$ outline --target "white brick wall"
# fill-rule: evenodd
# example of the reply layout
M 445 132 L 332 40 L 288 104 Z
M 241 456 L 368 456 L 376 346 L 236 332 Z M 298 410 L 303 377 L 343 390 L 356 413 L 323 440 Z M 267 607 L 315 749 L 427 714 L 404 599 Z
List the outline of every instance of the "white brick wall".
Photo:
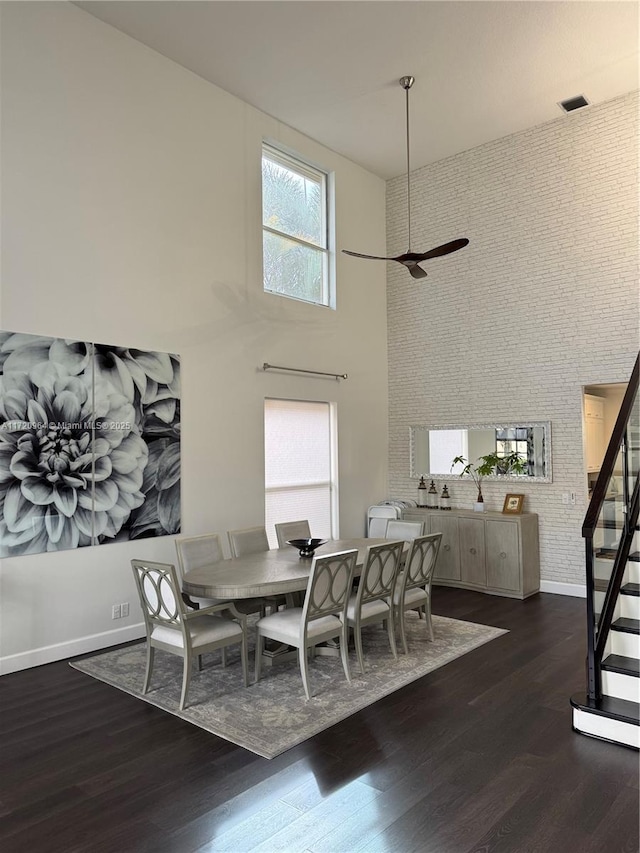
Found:
M 584 584 L 584 546 L 580 530 L 587 504 L 581 405 L 583 384 L 627 381 L 639 346 L 638 270 L 638 96 L 636 92 L 484 145 L 415 171 L 412 176 L 412 251 L 423 251 L 463 235 L 471 244 L 459 253 L 424 263 L 430 276 L 423 282 L 414 281 L 400 265 L 388 264 L 390 450 L 389 493 L 395 497 L 415 497 L 417 482 L 409 478 L 409 425 L 548 420 L 552 422 L 553 484 L 525 484 L 525 510 L 539 513 L 541 545 L 541 576 L 544 581 Z M 406 251 L 406 175 L 387 182 L 387 227 L 389 255 Z M 472 484 L 449 478 L 453 506 L 470 506 L 476 494 Z M 504 493 L 515 489 L 489 481 L 483 489 L 488 509 L 501 509 Z M 576 506 L 561 505 L 562 492 L 577 492 Z

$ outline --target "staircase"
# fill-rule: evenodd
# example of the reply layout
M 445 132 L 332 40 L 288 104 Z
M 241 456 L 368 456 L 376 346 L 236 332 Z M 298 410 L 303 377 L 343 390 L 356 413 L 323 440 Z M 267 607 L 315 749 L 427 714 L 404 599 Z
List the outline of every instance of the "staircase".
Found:
M 640 490 L 640 405 L 638 397 L 639 359 L 637 359 L 585 518 L 582 530 L 586 548 L 587 611 L 587 692 L 571 697 L 574 730 L 580 733 L 640 750 L 640 529 L 638 525 Z

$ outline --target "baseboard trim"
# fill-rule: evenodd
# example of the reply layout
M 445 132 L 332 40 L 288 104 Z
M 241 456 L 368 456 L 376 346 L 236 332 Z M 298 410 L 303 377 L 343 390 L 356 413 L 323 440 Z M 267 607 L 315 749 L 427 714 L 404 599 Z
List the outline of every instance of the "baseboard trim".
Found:
M 547 581 L 541 580 L 540 585 L 540 592 L 564 595 L 574 597 L 586 598 L 586 585 L 582 584 L 572 584 L 560 582 Z
M 143 638 L 146 634 L 144 623 L 139 623 L 134 625 L 124 627 L 80 638 L 11 655 L 0 657 L 0 676 L 41 665 L 61 660 L 134 640 Z

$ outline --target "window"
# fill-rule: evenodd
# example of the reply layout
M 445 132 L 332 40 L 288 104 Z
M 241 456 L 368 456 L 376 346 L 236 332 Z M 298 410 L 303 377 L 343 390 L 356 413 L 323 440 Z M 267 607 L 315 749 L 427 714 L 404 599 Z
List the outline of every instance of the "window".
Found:
M 316 537 L 331 538 L 335 528 L 335 447 L 332 411 L 330 403 L 267 399 L 265 403 L 265 523 L 271 546 L 277 547 L 274 525 L 281 522 L 308 519 L 312 535 Z
M 263 274 L 264 290 L 322 305 L 330 305 L 329 280 L 327 208 L 327 174 L 269 146 L 264 145 L 262 156 Z
M 439 473 L 448 473 L 459 474 L 464 466 L 460 464 L 453 466 L 452 459 L 458 456 L 468 457 L 468 430 L 460 429 L 430 431 L 429 442 L 430 464 L 424 470 L 428 472 Z

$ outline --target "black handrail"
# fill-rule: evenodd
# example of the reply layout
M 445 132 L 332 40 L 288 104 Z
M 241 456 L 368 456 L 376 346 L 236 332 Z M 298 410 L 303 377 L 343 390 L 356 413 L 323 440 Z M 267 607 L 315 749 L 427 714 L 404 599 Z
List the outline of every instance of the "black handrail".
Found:
M 582 534 L 584 538 L 592 538 L 604 499 L 606 495 L 609 480 L 613 472 L 617 456 L 624 437 L 636 395 L 638 390 L 640 373 L 640 352 L 636 360 L 620 409 L 602 464 L 583 523 Z
M 621 542 L 615 557 L 611 578 L 606 592 L 605 599 L 600 618 L 600 626 L 595 651 L 596 660 L 601 662 L 607 637 L 608 629 L 611 623 L 624 572 L 629 555 L 634 530 L 638 520 L 638 508 L 639 480 L 636 481 L 629 510 L 625 518 L 625 525 L 629 529 L 625 529 L 621 538 Z
M 631 496 L 629 494 L 629 471 L 628 456 L 629 452 L 628 427 L 638 392 L 640 372 L 640 352 L 635 363 L 611 437 L 582 527 L 582 534 L 585 539 L 586 558 L 587 614 L 587 669 L 588 695 L 591 700 L 601 699 L 601 664 L 634 534 L 638 521 L 640 505 L 640 474 L 636 473 L 636 478 Z M 624 514 L 623 527 L 598 624 L 595 619 L 595 591 L 593 537 L 619 453 L 622 448 L 623 462 L 623 510 Z

